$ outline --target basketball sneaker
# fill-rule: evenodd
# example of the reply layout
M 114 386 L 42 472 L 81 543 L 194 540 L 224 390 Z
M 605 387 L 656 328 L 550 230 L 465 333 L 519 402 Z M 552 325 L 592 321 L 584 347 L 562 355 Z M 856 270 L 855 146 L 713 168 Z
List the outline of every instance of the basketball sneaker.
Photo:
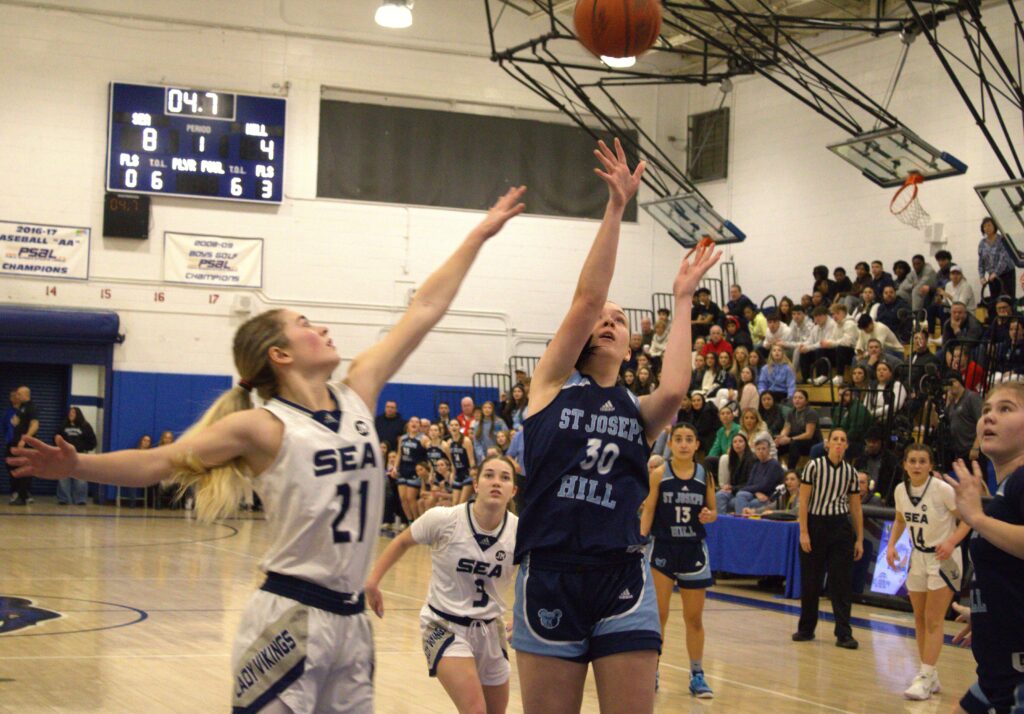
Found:
M 933 693 L 937 693 L 941 691 L 941 687 L 938 678 L 937 673 L 928 674 L 921 672 L 916 675 L 910 686 L 904 693 L 905 699 L 920 701 L 929 699 Z
M 707 683 L 702 671 L 691 672 L 689 687 L 690 693 L 700 699 L 709 699 L 713 698 L 713 691 Z

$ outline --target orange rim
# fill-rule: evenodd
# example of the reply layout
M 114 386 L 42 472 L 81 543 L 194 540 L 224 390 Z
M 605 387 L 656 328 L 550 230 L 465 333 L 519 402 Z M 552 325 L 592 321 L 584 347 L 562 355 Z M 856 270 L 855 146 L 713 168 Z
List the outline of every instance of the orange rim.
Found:
M 890 211 L 895 215 L 899 215 L 909 208 L 917 197 L 918 191 L 918 185 L 924 181 L 924 177 L 919 173 L 915 172 L 911 172 L 907 177 L 902 185 L 890 201 Z M 910 188 L 910 195 L 902 207 L 897 208 L 896 203 L 904 192 Z

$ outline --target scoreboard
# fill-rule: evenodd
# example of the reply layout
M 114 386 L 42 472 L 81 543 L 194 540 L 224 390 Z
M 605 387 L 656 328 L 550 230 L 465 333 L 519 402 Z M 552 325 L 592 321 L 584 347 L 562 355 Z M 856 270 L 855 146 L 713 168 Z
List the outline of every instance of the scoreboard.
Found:
M 275 204 L 282 202 L 286 100 L 282 98 L 244 95 L 190 88 L 110 83 L 106 187 L 108 191 L 181 196 Z

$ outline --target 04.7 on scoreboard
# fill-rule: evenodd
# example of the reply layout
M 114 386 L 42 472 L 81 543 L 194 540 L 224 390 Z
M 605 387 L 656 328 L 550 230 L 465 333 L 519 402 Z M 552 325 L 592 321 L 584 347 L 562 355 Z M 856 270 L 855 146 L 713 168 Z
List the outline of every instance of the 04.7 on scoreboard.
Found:
M 286 102 L 283 98 L 254 96 L 189 88 L 115 83 L 110 84 L 110 103 L 107 156 L 107 190 L 267 203 L 282 202 Z

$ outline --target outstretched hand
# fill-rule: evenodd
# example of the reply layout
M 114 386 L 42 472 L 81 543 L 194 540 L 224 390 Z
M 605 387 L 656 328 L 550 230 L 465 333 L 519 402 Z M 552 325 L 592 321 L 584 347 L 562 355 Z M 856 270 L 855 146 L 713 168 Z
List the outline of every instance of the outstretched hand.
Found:
M 485 240 L 497 234 L 503 227 L 507 221 L 525 210 L 525 204 L 520 201 L 526 191 L 526 186 L 510 187 L 507 192 L 489 209 L 487 214 L 477 227 Z
M 708 270 L 716 264 L 722 255 L 722 250 L 715 250 L 715 244 L 710 239 L 702 241 L 684 257 L 673 285 L 673 293 L 676 299 L 693 296 L 697 289 L 701 280 Z
M 75 448 L 58 435 L 55 440 L 56 446 L 50 446 L 33 437 L 24 437 L 24 445 L 10 449 L 13 456 L 7 459 L 8 466 L 13 468 L 10 476 L 17 477 L 33 476 L 46 479 L 57 479 L 73 475 L 78 463 L 78 455 Z
M 364 592 L 366 604 L 379 618 L 383 618 L 384 614 L 384 608 L 383 595 L 378 585 L 367 582 L 364 586 Z
M 609 193 L 609 201 L 618 208 L 623 208 L 637 193 L 646 165 L 646 161 L 640 161 L 634 171 L 630 171 L 624 150 L 618 138 L 614 138 L 614 153 L 602 140 L 598 142 L 598 149 L 593 150 L 595 155 L 603 166 L 604 170 L 595 167 L 594 172 L 604 180 L 608 187 Z
M 984 483 L 984 478 L 978 461 L 972 461 L 973 469 L 969 471 L 963 460 L 958 458 L 953 464 L 953 469 L 957 477 L 957 480 L 943 473 L 942 478 L 953 487 L 956 495 L 956 506 L 962 520 L 972 527 L 976 525 L 977 521 L 984 516 L 981 498 L 985 490 Z

